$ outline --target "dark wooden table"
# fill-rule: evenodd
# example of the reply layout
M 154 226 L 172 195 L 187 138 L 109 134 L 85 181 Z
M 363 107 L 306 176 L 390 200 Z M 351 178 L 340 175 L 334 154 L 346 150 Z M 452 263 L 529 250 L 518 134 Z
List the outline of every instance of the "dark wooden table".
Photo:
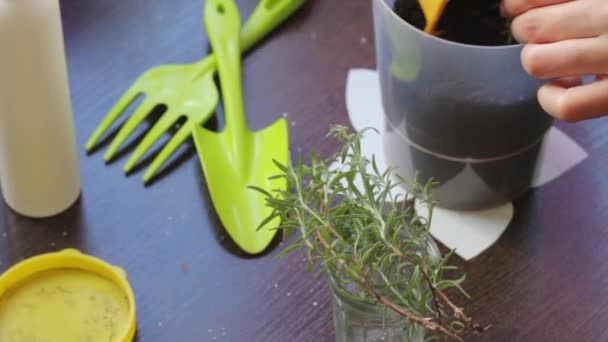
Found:
M 183 149 L 173 163 L 173 169 L 147 188 L 140 181 L 142 170 L 127 178 L 121 171 L 127 154 L 105 167 L 102 156 L 106 147 L 88 157 L 81 147 L 82 198 L 72 209 L 52 219 L 34 220 L 20 217 L 4 206 L 0 213 L 0 271 L 27 257 L 72 246 L 124 267 L 136 292 L 138 311 L 138 341 L 261 341 L 332 341 L 333 334 L 329 291 L 323 279 L 315 279 L 304 270 L 301 256 L 296 255 L 278 261 L 273 258 L 282 246 L 261 257 L 251 258 L 240 254 L 226 236 L 213 211 L 192 145 Z M 482 341 L 608 341 L 608 122 L 600 120 L 578 124 L 558 124 L 590 153 L 591 157 L 556 181 L 516 201 L 516 216 L 505 234 L 493 248 L 471 261 L 455 260 L 470 275 L 464 285 L 473 298 L 463 302 L 477 319 L 494 327 Z M 251 128 L 262 128 L 286 111 L 293 122 L 291 148 L 294 155 L 312 148 L 327 156 L 337 147 L 323 138 L 330 123 L 348 123 L 344 101 L 345 79 L 350 67 L 375 67 L 370 0 L 311 0 L 305 9 L 245 59 L 244 68 L 246 103 Z M 97 1 L 61 0 L 75 119 L 80 146 L 126 87 L 143 71 L 160 63 L 191 63 L 208 53 L 209 48 L 202 25 L 202 0 L 105 0 Z M 257 1 L 240 0 L 243 15 L 248 15 Z

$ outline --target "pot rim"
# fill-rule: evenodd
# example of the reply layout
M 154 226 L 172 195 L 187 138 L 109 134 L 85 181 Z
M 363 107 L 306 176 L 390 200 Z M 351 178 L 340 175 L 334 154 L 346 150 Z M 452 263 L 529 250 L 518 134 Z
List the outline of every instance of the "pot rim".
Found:
M 434 36 L 425 32 L 414 26 L 399 16 L 388 4 L 386 0 L 373 0 L 377 3 L 380 3 L 380 6 L 382 6 L 385 12 L 388 11 L 392 17 L 396 19 L 400 22 L 414 31 L 419 36 L 426 39 L 430 39 L 435 41 L 446 45 L 450 45 L 454 47 L 464 48 L 474 50 L 515 50 L 520 49 L 524 46 L 521 43 L 505 45 L 497 45 L 493 46 L 485 45 L 469 44 L 461 43 L 445 39 L 440 37 Z

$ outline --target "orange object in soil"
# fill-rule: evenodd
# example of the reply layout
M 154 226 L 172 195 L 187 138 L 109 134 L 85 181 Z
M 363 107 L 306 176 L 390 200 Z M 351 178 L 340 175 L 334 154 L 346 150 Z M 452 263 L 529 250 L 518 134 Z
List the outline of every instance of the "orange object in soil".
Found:
M 423 12 L 426 19 L 425 32 L 429 33 L 433 33 L 438 22 L 449 0 L 418 0 L 421 8 Z

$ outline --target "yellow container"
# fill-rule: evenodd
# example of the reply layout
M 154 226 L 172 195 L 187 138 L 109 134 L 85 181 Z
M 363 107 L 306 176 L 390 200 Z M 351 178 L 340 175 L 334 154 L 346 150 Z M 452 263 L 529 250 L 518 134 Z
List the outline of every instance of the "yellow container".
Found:
M 60 252 L 45 254 L 22 261 L 4 273 L 0 278 L 0 341 L 7 341 L 92 342 L 132 342 L 136 328 L 136 309 L 134 296 L 124 270 L 91 256 L 85 255 L 74 249 L 68 249 Z

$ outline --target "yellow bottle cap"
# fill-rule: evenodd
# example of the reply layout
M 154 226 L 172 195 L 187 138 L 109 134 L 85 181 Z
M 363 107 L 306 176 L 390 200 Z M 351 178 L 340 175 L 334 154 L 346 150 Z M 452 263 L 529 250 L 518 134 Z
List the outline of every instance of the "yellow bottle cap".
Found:
M 58 252 L 40 255 L 20 262 L 4 273 L 0 278 L 0 341 L 59 341 L 64 342 L 96 341 L 132 342 L 136 328 L 136 309 L 134 296 L 124 270 L 91 256 L 85 255 L 74 249 L 69 249 Z

